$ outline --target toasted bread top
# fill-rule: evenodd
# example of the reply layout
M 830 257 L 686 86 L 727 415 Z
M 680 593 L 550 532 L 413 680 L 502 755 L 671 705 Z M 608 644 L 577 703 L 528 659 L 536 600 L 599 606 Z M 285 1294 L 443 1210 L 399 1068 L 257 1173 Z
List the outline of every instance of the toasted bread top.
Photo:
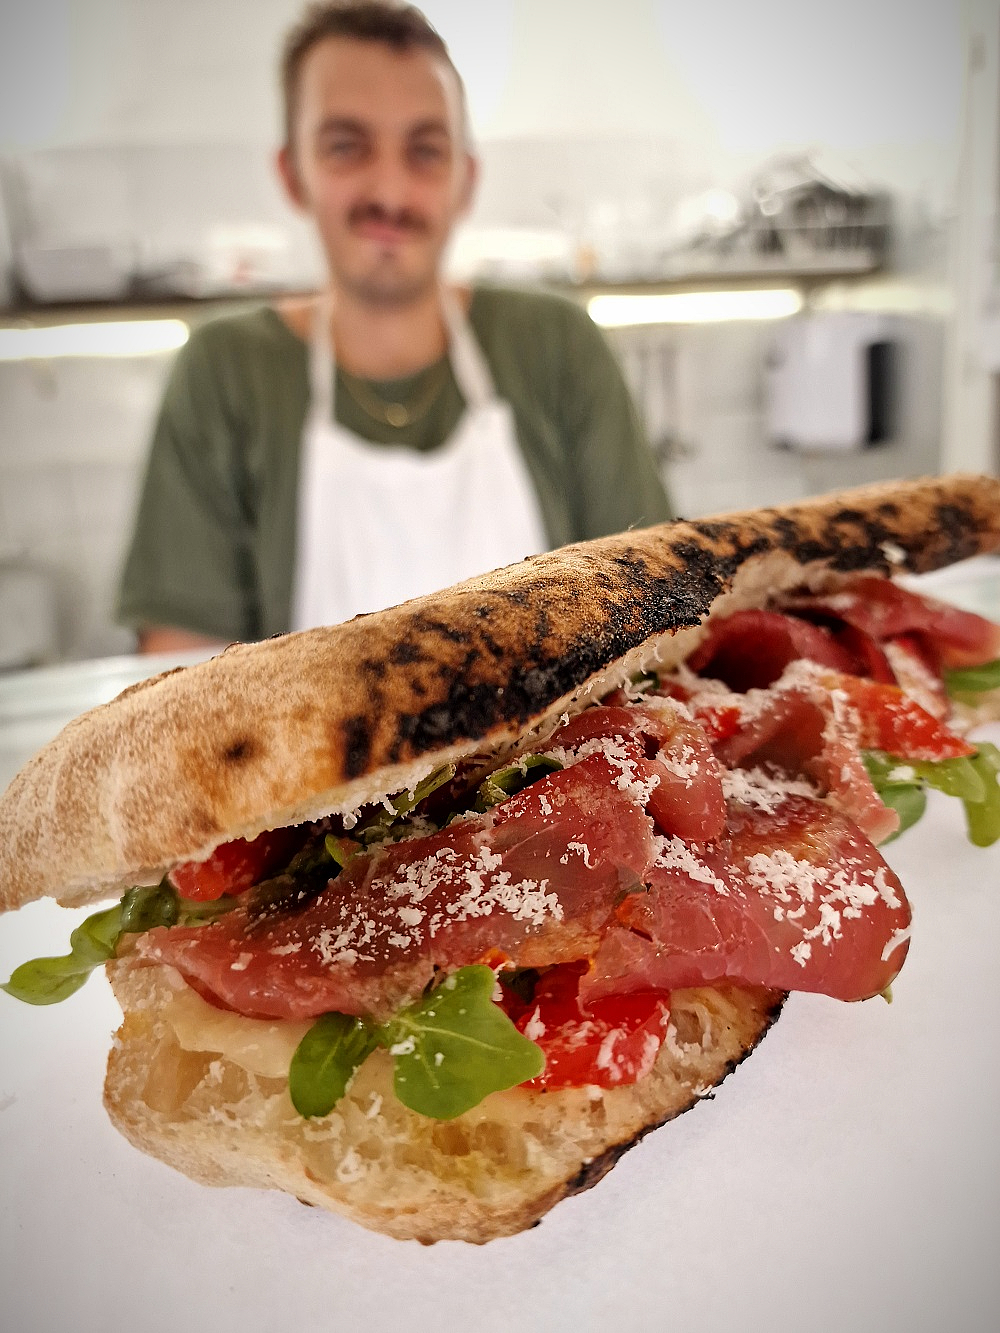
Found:
M 441 763 L 475 755 L 511 751 L 643 666 L 675 664 L 691 651 L 707 618 L 803 583 L 811 587 L 859 570 L 925 572 L 979 553 L 1000 550 L 1000 479 L 954 476 L 872 486 L 775 508 L 662 525 L 558 549 L 375 614 L 250 645 L 236 644 L 211 661 L 148 679 L 73 721 L 19 773 L 0 800 L 0 910 L 47 895 L 71 906 L 109 896 L 134 883 L 156 882 L 172 863 L 207 856 L 219 842 L 357 807 L 409 787 Z

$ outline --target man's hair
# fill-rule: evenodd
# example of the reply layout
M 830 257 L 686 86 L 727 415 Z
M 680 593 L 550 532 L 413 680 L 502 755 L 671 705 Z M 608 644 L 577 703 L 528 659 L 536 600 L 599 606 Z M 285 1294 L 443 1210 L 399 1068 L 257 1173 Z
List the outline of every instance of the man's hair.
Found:
M 284 107 L 285 146 L 291 147 L 296 113 L 302 64 L 308 52 L 318 43 L 328 38 L 337 37 L 382 44 L 401 54 L 415 50 L 427 51 L 445 63 L 455 75 L 461 101 L 463 129 L 466 133 L 464 86 L 443 39 L 416 6 L 387 0 L 328 0 L 310 5 L 286 37 L 282 55 L 281 72 Z

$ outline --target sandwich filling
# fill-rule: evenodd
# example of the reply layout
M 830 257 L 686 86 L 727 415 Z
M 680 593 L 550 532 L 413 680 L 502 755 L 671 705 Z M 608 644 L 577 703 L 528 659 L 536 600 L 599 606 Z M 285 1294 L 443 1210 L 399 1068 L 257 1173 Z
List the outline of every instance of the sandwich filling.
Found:
M 391 1052 L 399 1100 L 423 1113 L 450 1119 L 501 1087 L 617 1086 L 644 1078 L 668 1035 L 672 991 L 721 983 L 820 992 L 846 1001 L 886 994 L 907 953 L 911 914 L 902 886 L 876 847 L 919 818 L 928 785 L 963 799 L 973 841 L 984 845 L 1000 836 L 1000 753 L 989 744 L 973 745 L 950 726 L 951 697 L 979 696 L 1000 686 L 1000 628 L 877 579 L 859 579 L 833 594 L 794 596 L 766 611 L 743 611 L 716 621 L 684 668 L 638 680 L 563 722 L 539 747 L 498 771 L 448 767 L 384 805 L 222 846 L 207 861 L 176 866 L 161 887 L 133 890 L 80 940 L 79 958 L 26 963 L 7 987 L 22 998 L 45 1003 L 45 964 L 63 964 L 63 981 L 116 954 L 171 967 L 209 1004 L 249 1018 L 311 1023 L 292 1061 L 289 1092 L 300 1113 L 325 1115 L 376 1045 Z

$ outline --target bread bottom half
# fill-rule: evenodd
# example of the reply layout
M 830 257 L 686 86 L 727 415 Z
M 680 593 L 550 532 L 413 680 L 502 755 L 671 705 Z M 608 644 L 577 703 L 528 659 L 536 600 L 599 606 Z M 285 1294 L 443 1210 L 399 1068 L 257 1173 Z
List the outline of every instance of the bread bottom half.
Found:
M 291 1106 L 286 1078 L 265 1076 L 212 1049 L 185 1049 L 170 1019 L 172 1002 L 186 986 L 171 968 L 120 962 L 108 969 L 124 1018 L 108 1061 L 104 1103 L 114 1124 L 134 1145 L 202 1183 L 280 1189 L 390 1236 L 429 1243 L 446 1238 L 481 1243 L 531 1227 L 560 1199 L 595 1185 L 640 1137 L 696 1104 L 755 1047 L 779 1013 L 784 995 L 764 988 L 702 988 L 675 992 L 668 1035 L 652 1072 L 633 1086 L 609 1090 L 585 1088 L 543 1092 L 519 1088 L 492 1095 L 472 1111 L 445 1123 L 410 1112 L 393 1097 L 391 1059 L 381 1050 L 370 1056 L 333 1112 L 322 1119 L 303 1120 Z

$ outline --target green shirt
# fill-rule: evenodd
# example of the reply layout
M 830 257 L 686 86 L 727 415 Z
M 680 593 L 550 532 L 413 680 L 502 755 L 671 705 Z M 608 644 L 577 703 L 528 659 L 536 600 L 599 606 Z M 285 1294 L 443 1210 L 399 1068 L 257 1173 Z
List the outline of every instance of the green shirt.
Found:
M 176 358 L 155 429 L 135 531 L 121 582 L 117 618 L 130 626 L 174 626 L 229 640 L 255 640 L 290 628 L 300 441 L 309 400 L 308 349 L 271 307 L 262 307 L 200 325 Z M 575 302 L 547 293 L 476 287 L 472 295 L 468 319 L 490 367 L 499 396 L 511 404 L 525 464 L 535 486 L 551 547 L 670 518 L 669 503 L 620 370 L 598 329 Z M 402 431 L 377 422 L 351 395 L 338 371 L 335 414 L 342 426 L 371 441 L 431 449 L 443 443 L 457 424 L 465 404 L 450 372 L 429 413 Z M 413 377 L 369 386 L 386 400 L 418 398 L 423 377 L 436 374 L 433 366 Z

